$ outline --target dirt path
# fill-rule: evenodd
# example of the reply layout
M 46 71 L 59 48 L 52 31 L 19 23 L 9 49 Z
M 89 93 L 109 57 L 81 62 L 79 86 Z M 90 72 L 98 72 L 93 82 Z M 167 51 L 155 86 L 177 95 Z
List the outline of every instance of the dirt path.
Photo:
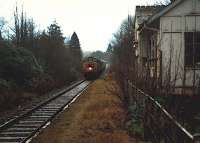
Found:
M 52 124 L 41 132 L 40 135 L 35 138 L 32 143 L 88 143 L 130 143 L 130 140 L 132 140 L 123 129 L 124 127 L 126 116 L 126 112 L 123 107 L 121 101 L 116 97 L 118 96 L 113 95 L 107 90 L 109 86 L 109 82 L 102 79 L 96 81 L 90 86 L 88 90 L 81 95 L 71 107 L 58 116 L 52 123 Z

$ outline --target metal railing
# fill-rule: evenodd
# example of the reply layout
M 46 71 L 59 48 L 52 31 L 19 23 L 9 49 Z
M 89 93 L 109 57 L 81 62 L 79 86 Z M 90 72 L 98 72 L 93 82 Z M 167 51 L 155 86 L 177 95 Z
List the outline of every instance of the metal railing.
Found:
M 144 139 L 147 141 L 154 143 L 200 143 L 200 138 L 199 134 L 193 135 L 182 126 L 178 121 L 174 119 L 172 115 L 171 116 L 167 110 L 159 103 L 154 98 L 149 95 L 145 93 L 134 85 L 131 81 L 127 80 L 127 93 L 132 96 L 133 100 L 133 102 L 138 110 L 143 124 L 144 130 Z

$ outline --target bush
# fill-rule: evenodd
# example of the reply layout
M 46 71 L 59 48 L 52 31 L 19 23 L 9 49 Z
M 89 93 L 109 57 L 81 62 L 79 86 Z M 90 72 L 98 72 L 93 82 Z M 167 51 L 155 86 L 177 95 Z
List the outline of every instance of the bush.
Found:
M 128 122 L 127 123 L 127 130 L 129 134 L 130 135 L 136 137 L 143 138 L 143 136 L 144 130 L 143 125 L 140 121 L 133 119 Z
M 54 88 L 55 88 L 55 84 L 56 84 L 55 80 L 50 76 L 47 74 L 43 74 L 33 79 L 30 84 L 31 88 L 34 92 L 36 92 L 40 94 L 42 94 L 46 93 Z
M 42 73 L 42 69 L 40 65 L 38 63 L 36 59 L 33 54 L 29 51 L 23 48 L 1 47 L 3 48 L 0 48 L 0 71 L 0 78 L 2 78 L 9 81 L 15 81 L 17 85 L 27 86 L 28 82 L 29 81 L 33 78 L 37 76 Z
M 10 83 L 8 81 L 1 79 L 0 80 L 0 91 L 3 91 L 11 89 L 10 88 Z
M 10 108 L 17 98 L 17 93 L 16 93 L 13 91 L 12 91 L 15 86 L 14 87 L 14 83 L 6 81 L 7 80 L 0 79 L 0 111 L 2 111 L 6 108 Z

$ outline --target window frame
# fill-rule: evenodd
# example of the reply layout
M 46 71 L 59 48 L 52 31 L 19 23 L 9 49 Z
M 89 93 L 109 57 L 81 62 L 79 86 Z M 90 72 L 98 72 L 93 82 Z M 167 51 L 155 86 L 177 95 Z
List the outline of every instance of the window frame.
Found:
M 184 66 L 188 68 L 200 68 L 200 52 L 199 55 L 197 51 L 200 51 L 200 32 L 184 32 L 184 41 L 185 45 L 184 56 Z M 188 42 L 188 41 L 192 41 L 193 42 Z M 187 59 L 189 58 L 190 60 Z

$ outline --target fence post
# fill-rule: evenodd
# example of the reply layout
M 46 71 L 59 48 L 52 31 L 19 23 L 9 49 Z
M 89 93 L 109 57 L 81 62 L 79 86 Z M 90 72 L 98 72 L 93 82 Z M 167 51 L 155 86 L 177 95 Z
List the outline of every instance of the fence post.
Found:
M 194 143 L 200 143 L 200 133 L 196 133 L 193 135 L 194 139 Z

